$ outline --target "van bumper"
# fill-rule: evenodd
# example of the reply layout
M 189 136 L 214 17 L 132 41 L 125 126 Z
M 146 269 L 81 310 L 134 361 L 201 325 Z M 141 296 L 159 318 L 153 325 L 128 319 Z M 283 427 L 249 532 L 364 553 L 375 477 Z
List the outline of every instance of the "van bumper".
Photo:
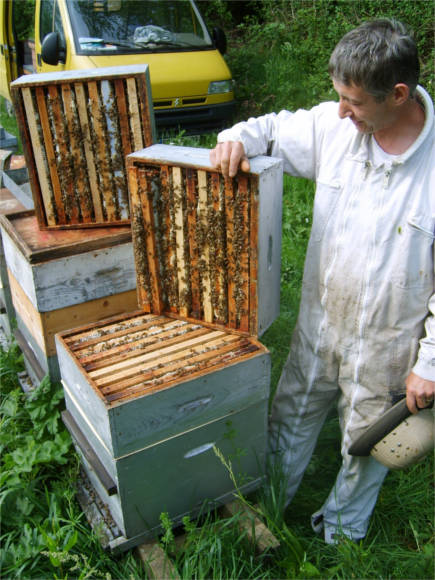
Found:
M 217 130 L 228 127 L 232 124 L 232 120 L 235 112 L 235 101 L 231 101 L 226 103 L 195 107 L 191 107 L 164 109 L 154 109 L 155 120 L 158 130 L 171 129 L 183 130 L 188 134 Z

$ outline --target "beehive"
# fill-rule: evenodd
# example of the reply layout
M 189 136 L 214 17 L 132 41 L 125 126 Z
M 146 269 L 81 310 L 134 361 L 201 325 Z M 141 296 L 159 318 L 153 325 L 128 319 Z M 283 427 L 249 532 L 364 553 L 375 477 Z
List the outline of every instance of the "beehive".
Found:
M 154 145 L 142 151 L 131 154 L 128 159 L 129 184 L 139 301 L 146 312 L 169 311 L 260 336 L 279 314 L 281 233 L 282 174 L 281 161 L 268 157 L 258 157 L 252 160 L 250 174 L 240 173 L 233 179 L 226 179 L 210 165 L 208 149 Z
M 140 311 L 57 334 L 56 341 L 67 409 L 65 418 L 90 479 L 123 533 L 120 543 L 127 548 L 160 531 L 160 513 L 165 510 L 175 524 L 185 515 L 230 500 L 235 490 L 230 474 L 214 451 L 218 450 L 232 463 L 238 486 L 243 493 L 256 488 L 263 480 L 267 436 L 266 431 L 270 375 L 270 355 L 256 338 L 272 321 L 279 310 L 279 279 L 282 177 L 282 162 L 267 158 L 252 159 L 252 172 L 226 182 L 210 167 L 207 150 L 163 146 L 154 146 L 129 156 L 128 165 L 133 237 Z M 222 247 L 206 232 L 215 225 Z
M 29 210 L 0 216 L 3 244 L 11 294 L 17 320 L 17 338 L 33 373 L 33 378 L 38 380 L 47 373 L 56 381 L 60 377 L 54 338 L 56 332 L 137 308 L 136 280 L 130 227 L 88 228 L 84 237 L 82 230 L 43 231 L 39 229 L 34 211 Z
M 93 70 L 77 70 L 22 76 L 11 84 L 11 91 L 23 145 L 39 226 L 45 229 L 104 226 L 130 223 L 125 158 L 131 152 L 152 144 L 154 133 L 151 94 L 147 64 L 133 66 L 100 68 Z

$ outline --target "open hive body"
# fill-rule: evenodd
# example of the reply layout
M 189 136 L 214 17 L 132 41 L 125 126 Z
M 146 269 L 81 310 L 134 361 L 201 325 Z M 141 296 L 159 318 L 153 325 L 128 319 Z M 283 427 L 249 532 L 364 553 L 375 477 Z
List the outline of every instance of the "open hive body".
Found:
M 58 332 L 124 312 L 126 307 L 137 308 L 135 266 L 130 227 L 88 228 L 84 237 L 83 232 L 75 229 L 42 231 L 38 226 L 34 210 L 29 210 L 0 216 L 0 222 L 9 286 L 17 323 L 14 333 L 23 351 L 27 369 L 33 380 L 38 383 L 46 373 L 53 380 L 59 380 L 60 376 L 54 336 Z
M 129 156 L 128 165 L 133 238 L 140 310 L 56 335 L 57 347 L 66 400 L 65 421 L 73 435 L 88 475 L 124 535 L 120 541 L 126 548 L 160 532 L 160 512 L 167 512 L 175 524 L 185 516 L 231 499 L 236 486 L 218 453 L 231 462 L 238 488 L 244 493 L 257 487 L 263 479 L 270 372 L 270 353 L 257 339 L 279 313 L 282 163 L 269 157 L 252 160 L 252 172 L 227 181 L 210 167 L 206 150 L 156 145 Z
M 39 226 L 44 229 L 93 227 L 129 223 L 128 193 L 125 160 L 128 154 L 153 143 L 154 127 L 148 69 L 147 65 L 126 66 L 25 75 L 11 83 L 11 91 L 23 145 Z

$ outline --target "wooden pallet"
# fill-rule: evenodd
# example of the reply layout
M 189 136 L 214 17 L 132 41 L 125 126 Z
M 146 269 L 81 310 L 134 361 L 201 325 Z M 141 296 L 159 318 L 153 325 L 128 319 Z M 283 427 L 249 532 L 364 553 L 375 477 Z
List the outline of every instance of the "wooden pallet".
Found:
M 267 551 L 272 551 L 280 548 L 280 542 L 258 516 L 252 508 L 238 500 L 235 500 L 226 504 L 220 508 L 219 514 L 222 521 L 227 518 L 238 515 L 238 522 L 240 533 L 244 535 L 248 541 L 255 545 L 257 554 L 261 554 Z M 165 551 L 158 540 L 154 539 L 137 546 L 136 552 L 141 561 L 145 564 L 148 573 L 148 577 L 152 579 L 171 578 L 176 579 L 180 578 L 172 556 Z M 182 552 L 186 538 L 186 534 L 182 534 L 175 537 L 176 553 Z
M 108 508 L 102 501 L 93 488 L 84 470 L 81 470 L 78 481 L 77 494 L 77 500 L 93 531 L 97 536 L 103 548 L 108 549 L 115 553 L 125 550 L 125 546 L 130 549 L 113 519 Z M 259 554 L 279 548 L 280 542 L 252 509 L 238 500 L 233 500 L 220 508 L 217 512 L 222 521 L 235 515 L 240 515 L 237 519 L 240 531 L 247 539 L 255 545 L 256 551 Z M 166 578 L 179 578 L 172 556 L 162 548 L 158 538 L 151 538 L 134 545 L 135 553 L 146 566 L 149 577 L 157 579 Z M 186 534 L 176 531 L 175 542 L 177 551 L 182 551 L 186 538 Z
M 11 92 L 21 135 L 40 228 L 91 227 L 129 223 L 129 209 L 125 157 L 130 153 L 152 144 L 154 136 L 151 96 L 147 65 L 100 68 L 93 70 L 26 75 L 11 84 Z

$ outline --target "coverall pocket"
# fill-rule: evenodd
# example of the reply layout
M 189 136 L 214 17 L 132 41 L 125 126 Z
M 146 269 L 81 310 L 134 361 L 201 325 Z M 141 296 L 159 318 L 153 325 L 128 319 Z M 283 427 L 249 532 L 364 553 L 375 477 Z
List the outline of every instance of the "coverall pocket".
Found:
M 323 238 L 326 229 L 331 217 L 335 210 L 342 190 L 342 185 L 338 182 L 326 182 L 317 180 L 316 194 L 315 196 L 313 214 L 313 221 L 311 239 L 314 242 L 320 242 Z
M 423 216 L 412 216 L 407 222 L 402 236 L 400 252 L 397 253 L 400 262 L 397 266 L 396 271 L 392 278 L 394 284 L 398 287 L 403 289 L 420 288 L 433 288 L 434 280 L 434 263 L 433 259 L 434 251 L 434 240 L 435 236 L 431 219 Z

